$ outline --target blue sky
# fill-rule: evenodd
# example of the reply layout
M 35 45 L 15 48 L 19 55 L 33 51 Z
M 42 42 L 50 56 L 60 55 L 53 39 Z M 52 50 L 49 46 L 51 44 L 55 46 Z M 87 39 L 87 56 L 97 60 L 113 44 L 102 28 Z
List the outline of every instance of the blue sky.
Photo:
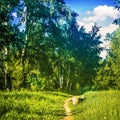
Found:
M 99 32 L 102 36 L 102 38 L 101 38 L 104 44 L 102 45 L 108 47 L 109 47 L 108 43 L 104 42 L 104 41 L 106 34 L 107 33 L 111 33 L 117 29 L 119 27 L 114 24 L 113 25 L 113 21 L 118 17 L 118 14 L 120 17 L 120 13 L 118 13 L 118 11 L 114 9 L 115 4 L 115 0 L 64 0 L 67 6 L 79 14 L 79 18 L 78 16 L 77 21 L 79 25 L 80 26 L 84 26 L 86 29 L 86 31 L 90 31 L 92 27 L 95 24 L 93 23 L 97 23 L 99 27 L 100 25 L 101 27 L 101 28 Z M 106 55 L 106 51 L 103 51 L 100 55 L 104 57 Z
M 113 24 L 113 22 L 118 16 L 119 15 L 120 15 L 117 10 L 116 11 L 114 7 L 115 5 L 115 0 L 65 0 L 66 5 L 74 11 L 78 13 L 79 15 L 77 19 L 79 25 L 82 26 L 84 25 L 87 31 L 90 31 L 91 28 L 94 23 L 97 23 L 99 27 L 100 26 L 102 27 L 100 33 L 104 38 L 105 36 L 105 34 L 108 33 L 112 33 L 117 27 L 117 26 Z
M 65 2 L 70 8 L 74 10 L 80 14 L 82 12 L 84 12 L 89 9 L 90 10 L 91 10 L 95 7 L 101 5 L 115 6 L 114 5 L 115 0 L 65 0 Z

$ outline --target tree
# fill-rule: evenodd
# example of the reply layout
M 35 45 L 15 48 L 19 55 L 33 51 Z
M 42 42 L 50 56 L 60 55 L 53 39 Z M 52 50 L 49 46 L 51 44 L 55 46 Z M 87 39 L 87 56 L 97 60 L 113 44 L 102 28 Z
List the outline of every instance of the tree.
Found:
M 120 43 L 120 37 L 119 32 L 120 34 L 120 29 L 118 29 L 114 34 L 114 35 L 111 46 L 111 52 L 110 50 L 111 56 L 111 64 L 113 65 L 111 65 L 113 73 L 115 74 L 113 74 L 114 76 L 114 83 L 113 87 L 117 88 L 115 89 L 120 89 L 120 76 L 119 72 L 120 74 L 119 68 L 120 70 L 120 64 L 119 66 L 120 62 L 119 60 L 120 58 L 120 49 L 119 51 Z
M 99 26 L 98 28 L 96 24 L 95 24 L 92 29 L 91 32 L 87 33 L 84 28 L 85 27 L 81 27 L 79 31 L 79 39 L 74 43 L 76 43 L 76 47 L 74 53 L 75 51 L 76 59 L 77 59 L 81 62 L 78 63 L 80 64 L 78 68 L 79 80 L 79 84 L 80 82 L 81 89 L 91 89 L 91 88 L 93 85 L 96 74 L 97 71 L 99 67 L 99 63 L 98 63 L 101 58 L 100 59 L 99 55 L 102 49 L 100 46 L 100 45 L 102 42 L 100 40 L 100 35 L 97 35 L 97 34 L 99 30 Z
M 8 54 L 9 45 L 15 42 L 16 38 L 15 39 L 14 34 L 11 29 L 9 25 L 8 26 L 9 13 L 11 8 L 14 3 L 15 5 L 15 1 L 8 1 L 4 0 L 6 1 L 0 1 L 0 61 L 1 59 L 0 66 L 0 72 L 1 70 L 0 78 L 1 78 L 0 80 L 1 84 L 0 88 L 4 89 L 5 88 L 8 86 L 7 83 L 9 84 L 10 81 L 7 81 L 7 78 L 9 78 L 9 76 L 7 72 L 7 62 L 9 61 Z
M 115 10 L 116 8 L 119 13 L 120 11 L 120 1 L 119 0 L 115 0 L 115 5 L 116 3 L 115 8 Z M 120 18 L 118 17 L 119 18 L 115 19 L 113 23 L 117 24 L 115 25 L 120 25 Z
M 11 88 L 19 88 L 23 87 L 31 89 L 35 88 L 38 89 L 43 89 L 52 90 L 56 89 L 71 90 L 77 90 L 82 89 L 91 88 L 99 66 L 98 62 L 100 59 L 99 54 L 101 50 L 100 46 L 100 35 L 98 35 L 99 27 L 95 24 L 90 32 L 85 31 L 84 27 L 79 28 L 77 23 L 76 18 L 78 14 L 68 8 L 63 0 L 53 0 L 49 1 L 37 0 L 25 0 L 25 6 L 27 6 L 26 27 L 26 32 L 20 32 L 18 28 L 14 29 L 18 32 L 12 31 L 13 36 L 14 40 L 11 36 L 10 39 L 15 41 L 8 43 L 10 44 L 6 43 L 5 47 L 2 47 L 1 56 L 1 60 L 3 61 L 1 65 L 1 75 L 5 80 L 4 84 L 8 83 L 6 87 Z M 9 6 L 9 9 L 6 7 L 9 12 L 13 7 L 17 5 L 17 0 L 15 1 L 7 2 L 1 5 Z M 4 33 L 9 31 L 5 30 Z M 9 16 L 8 14 L 7 18 L 8 20 Z M 4 42 L 6 39 L 4 36 Z M 14 27 L 19 27 L 18 25 Z M 7 51 L 5 55 L 5 50 Z M 1 87 L 2 89 L 3 82 Z
M 102 89 L 120 89 L 120 73 L 119 75 L 120 71 L 119 72 L 120 66 L 119 67 L 120 61 L 119 63 L 120 56 L 120 52 L 119 48 L 120 44 L 120 37 L 119 32 L 120 34 L 120 29 L 119 29 L 113 33 L 113 37 L 111 41 L 110 50 L 107 58 L 105 59 L 107 60 L 104 60 L 100 70 L 99 71 L 97 76 L 95 86 L 96 84 L 96 88 L 101 90 Z

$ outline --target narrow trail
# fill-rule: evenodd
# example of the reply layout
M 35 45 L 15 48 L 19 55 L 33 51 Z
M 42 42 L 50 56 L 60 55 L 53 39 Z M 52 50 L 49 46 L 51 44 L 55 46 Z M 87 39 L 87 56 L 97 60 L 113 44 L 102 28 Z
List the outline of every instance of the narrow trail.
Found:
M 65 114 L 66 116 L 62 119 L 60 120 L 73 120 L 72 113 L 71 112 L 71 108 L 69 106 L 69 102 L 72 101 L 72 98 L 68 98 L 67 101 L 66 99 L 64 104 Z
M 73 102 L 73 106 L 74 105 L 78 104 L 78 101 L 79 99 L 84 100 L 86 98 L 82 95 L 80 96 L 74 96 L 70 98 L 69 97 L 66 101 L 65 99 L 64 105 L 65 113 L 66 116 L 62 119 L 60 120 L 73 120 L 71 108 L 69 107 L 69 103 L 70 101 Z

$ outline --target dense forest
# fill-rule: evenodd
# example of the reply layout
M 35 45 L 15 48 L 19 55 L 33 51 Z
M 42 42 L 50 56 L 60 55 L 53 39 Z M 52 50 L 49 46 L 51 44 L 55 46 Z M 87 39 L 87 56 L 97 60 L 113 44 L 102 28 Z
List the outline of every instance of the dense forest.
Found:
M 85 30 L 84 26 L 79 26 L 76 19 L 78 15 L 77 13 L 73 11 L 65 4 L 64 0 L 25 0 L 25 6 L 27 6 L 26 27 L 25 32 L 19 31 L 17 25 L 14 30 L 9 24 L 10 10 L 18 4 L 18 0 L 0 0 L 0 89 L 3 90 L 9 89 L 10 90 L 18 90 L 22 89 L 35 90 L 57 90 L 76 91 L 99 90 L 106 89 L 104 90 L 113 89 L 120 89 L 120 29 L 116 30 L 113 34 L 105 36 L 110 43 L 110 48 L 107 55 L 105 59 L 101 58 L 100 55 L 101 51 L 106 49 L 101 46 L 102 42 L 101 37 L 98 33 L 101 27 L 95 23 L 89 32 Z M 115 7 L 120 12 L 120 1 L 118 0 Z M 116 24 L 120 25 L 120 17 L 113 22 Z

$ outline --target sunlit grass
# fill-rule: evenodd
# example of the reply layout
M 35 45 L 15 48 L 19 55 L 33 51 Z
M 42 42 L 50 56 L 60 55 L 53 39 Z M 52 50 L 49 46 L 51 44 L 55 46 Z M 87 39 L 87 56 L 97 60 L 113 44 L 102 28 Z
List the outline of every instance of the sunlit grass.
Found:
M 73 114 L 74 120 L 120 120 L 120 91 L 102 91 L 100 92 L 88 92 L 84 94 L 86 98 L 84 101 L 75 106 L 71 105 Z
M 0 119 L 3 120 L 38 120 L 58 120 L 64 117 L 64 109 L 63 107 L 64 101 L 69 95 L 64 93 L 56 92 L 8 92 L 6 93 L 0 92 Z
M 73 95 L 60 92 L 48 92 L 50 91 L 42 92 L 23 92 L 21 91 L 17 92 L 13 91 L 15 92 L 0 92 L 0 120 L 60 120 L 65 117 L 65 111 L 63 106 L 66 99 L 72 97 L 72 96 Z M 120 118 L 120 92 L 118 91 L 103 91 L 99 92 L 98 91 L 94 92 L 88 92 L 83 95 L 87 98 L 85 100 L 76 105 L 72 105 L 71 101 L 70 103 L 70 106 L 74 120 L 119 120 Z

